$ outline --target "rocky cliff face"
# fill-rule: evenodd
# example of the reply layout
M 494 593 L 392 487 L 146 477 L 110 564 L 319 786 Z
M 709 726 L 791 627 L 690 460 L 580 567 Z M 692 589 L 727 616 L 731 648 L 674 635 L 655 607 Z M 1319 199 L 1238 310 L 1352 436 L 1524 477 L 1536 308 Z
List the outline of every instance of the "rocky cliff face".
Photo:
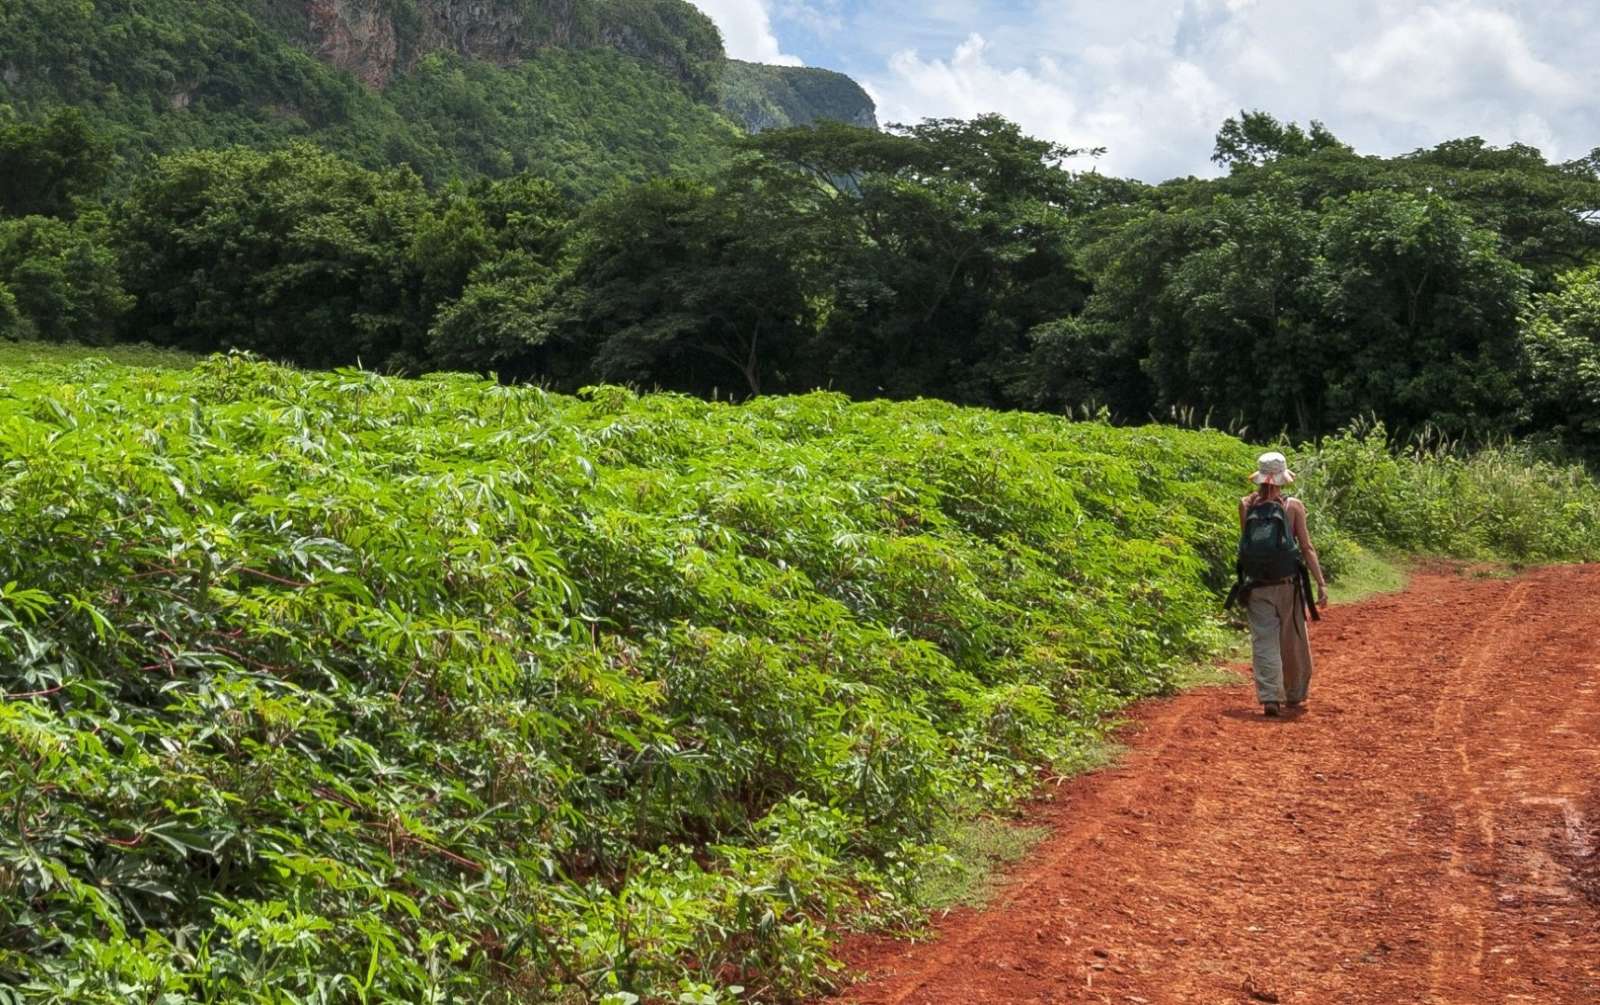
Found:
M 368 86 L 379 88 L 386 86 L 397 68 L 398 56 L 398 41 L 395 23 L 383 6 L 373 0 L 313 0 L 307 5 L 308 31 L 318 57 L 338 68 L 350 72 Z
M 508 66 L 547 48 L 582 49 L 609 48 L 654 65 L 685 84 L 701 99 L 716 99 L 725 114 L 753 132 L 830 120 L 872 128 L 877 126 L 874 103 L 859 85 L 841 74 L 810 68 L 776 67 L 725 60 L 716 28 L 694 6 L 679 0 L 303 0 L 305 45 L 327 63 L 350 73 L 370 87 L 381 91 L 428 53 L 444 51 Z
M 684 0 L 631 0 L 625 3 L 599 3 L 594 0 L 304 0 L 307 44 L 319 57 L 379 90 L 429 52 L 446 51 L 507 66 L 546 48 L 610 48 L 655 64 L 699 92 L 707 89 L 722 58 L 721 40 L 713 24 Z

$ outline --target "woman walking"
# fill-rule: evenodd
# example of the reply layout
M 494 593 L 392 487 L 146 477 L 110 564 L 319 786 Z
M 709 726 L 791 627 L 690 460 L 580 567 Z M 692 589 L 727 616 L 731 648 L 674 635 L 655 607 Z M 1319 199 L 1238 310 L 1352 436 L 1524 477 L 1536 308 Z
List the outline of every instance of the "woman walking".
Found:
M 1283 488 L 1296 480 L 1283 454 L 1272 452 L 1262 455 L 1252 479 L 1259 488 L 1240 501 L 1240 568 L 1252 637 L 1252 659 L 1257 696 L 1267 716 L 1278 716 L 1284 704 L 1296 710 L 1306 703 L 1313 667 L 1307 628 L 1307 568 L 1317 587 L 1317 606 L 1327 606 L 1326 583 L 1308 530 L 1306 506 L 1298 499 L 1284 495 Z

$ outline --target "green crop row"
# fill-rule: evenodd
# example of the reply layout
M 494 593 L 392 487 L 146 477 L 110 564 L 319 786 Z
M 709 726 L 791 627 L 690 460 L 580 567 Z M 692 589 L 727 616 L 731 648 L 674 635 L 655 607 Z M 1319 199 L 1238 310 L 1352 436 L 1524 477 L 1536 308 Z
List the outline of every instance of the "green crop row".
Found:
M 220 356 L 185 371 L 54 360 L 0 370 L 0 1002 L 773 1002 L 808 994 L 831 980 L 830 931 L 914 918 L 914 889 L 950 819 L 1013 804 L 1047 768 L 1083 758 L 1128 700 L 1170 689 L 1177 672 L 1217 648 L 1217 591 L 1227 582 L 1235 504 L 1256 451 L 1221 433 L 1111 426 L 921 402 L 855 404 L 829 393 L 728 405 L 600 387 L 577 399 L 447 375 L 411 382 L 351 371 L 317 375 Z M 1359 545 L 1524 548 L 1530 560 L 1600 553 L 1600 490 L 1572 473 L 1501 457 L 1482 462 L 1389 453 L 1378 434 L 1351 435 L 1304 459 L 1332 565 Z M 1430 537 L 1440 511 L 1463 514 L 1445 538 Z M 1450 502 L 1473 485 L 1468 512 Z

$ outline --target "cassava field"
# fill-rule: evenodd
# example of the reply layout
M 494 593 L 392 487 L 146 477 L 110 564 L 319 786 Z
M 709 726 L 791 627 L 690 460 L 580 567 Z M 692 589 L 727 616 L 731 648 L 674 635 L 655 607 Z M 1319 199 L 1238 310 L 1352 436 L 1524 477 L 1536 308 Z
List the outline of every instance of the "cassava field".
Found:
M 1216 432 L 1112 426 L 927 403 L 854 403 L 827 393 L 730 405 L 602 387 L 572 398 L 449 375 L 408 382 L 355 371 L 311 375 L 241 357 L 128 356 L 121 362 L 6 350 L 0 363 L 0 806 L 0 1002 L 778 1002 L 825 990 L 840 979 L 832 948 L 842 930 L 916 925 L 962 821 L 1015 808 L 1040 782 L 1089 764 L 1131 700 L 1166 692 L 1231 639 L 1216 611 L 1228 573 L 1232 509 L 1258 448 Z M 1463 457 L 1442 444 L 1393 452 L 1377 428 L 1298 451 L 1327 565 L 1335 574 L 1371 568 L 1381 555 L 1422 551 L 1532 562 L 1600 556 L 1600 490 L 1582 474 L 1507 448 Z

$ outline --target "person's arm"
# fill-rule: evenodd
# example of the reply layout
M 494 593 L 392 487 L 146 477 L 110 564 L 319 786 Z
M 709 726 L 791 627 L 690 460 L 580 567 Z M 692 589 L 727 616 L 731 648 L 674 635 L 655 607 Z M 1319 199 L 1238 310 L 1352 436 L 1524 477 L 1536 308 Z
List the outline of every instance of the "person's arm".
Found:
M 1298 500 L 1293 500 L 1289 506 L 1292 528 L 1304 559 L 1316 583 L 1319 594 L 1319 602 L 1325 604 L 1327 600 L 1327 586 L 1317 553 L 1309 533 L 1306 507 Z

